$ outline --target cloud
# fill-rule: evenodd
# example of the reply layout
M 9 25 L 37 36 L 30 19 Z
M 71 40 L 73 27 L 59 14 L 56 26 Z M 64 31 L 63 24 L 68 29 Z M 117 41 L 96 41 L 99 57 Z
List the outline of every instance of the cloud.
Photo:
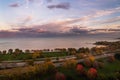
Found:
M 98 22 L 93 20 L 96 18 L 97 18 L 110 15 L 114 13 L 120 12 L 120 7 L 118 7 L 116 8 L 104 10 L 98 10 L 93 12 L 92 14 L 88 14 L 88 15 L 77 18 L 70 19 L 66 19 L 59 21 L 54 21 L 55 24 L 63 25 L 67 25 L 76 23 L 80 23 L 84 25 L 86 25 L 87 21 L 88 23 L 92 22 L 95 23 L 93 22 L 97 23 L 96 22 L 100 24 L 107 23 L 115 22 L 120 20 L 120 17 L 119 16 L 115 18 L 113 18 L 106 20 L 101 21 L 103 22 L 99 21 Z
M 105 20 L 99 20 L 91 21 L 91 23 L 98 24 L 109 24 L 113 23 L 120 22 L 120 16 L 116 16 L 116 17 L 104 19 Z M 115 27 L 119 28 L 119 26 L 112 26 Z
M 0 38 L 2 38 L 13 37 L 13 36 L 16 37 L 15 33 L 11 31 L 6 30 L 2 31 L 4 30 L 0 31 Z
M 53 1 L 51 0 L 45 0 L 49 3 Z
M 41 33 L 48 32 L 40 28 L 39 29 L 33 28 L 22 28 L 18 29 L 15 29 L 20 32 L 33 33 Z
M 120 16 L 112 18 L 111 18 L 104 21 L 101 22 L 103 23 L 112 23 L 120 21 Z
M 50 9 L 58 8 L 59 9 L 69 9 L 70 7 L 70 3 L 58 3 L 60 4 L 52 5 L 51 5 L 46 6 Z
M 120 28 L 120 26 L 117 26 L 117 28 Z
M 30 2 L 34 2 L 36 0 L 27 0 Z
M 85 29 L 81 27 L 73 27 L 68 31 L 71 33 L 77 34 L 81 34 L 85 35 L 89 33 L 89 30 L 87 29 Z
M 28 16 L 23 19 L 24 22 L 28 22 L 32 20 L 33 18 L 33 16 Z
M 20 7 L 20 4 L 18 3 L 13 3 L 8 6 L 12 7 Z
M 24 16 L 17 19 L 18 21 L 17 25 L 16 23 L 17 27 L 27 26 L 25 25 L 27 24 L 33 20 L 33 16 L 31 15 L 27 15 L 29 16 Z M 14 26 L 16 25 L 11 25 Z
M 96 37 L 103 36 L 109 37 L 107 36 L 114 36 L 112 37 L 117 36 L 119 36 L 120 32 L 120 29 L 91 29 L 83 28 L 82 26 L 78 27 L 70 27 L 68 31 L 62 32 L 58 31 L 59 32 L 55 31 L 50 31 L 46 29 L 46 30 L 41 27 L 38 28 L 37 26 L 33 28 L 23 28 L 15 29 L 12 31 L 6 31 L 8 30 L 4 31 L 0 31 L 0 37 L 5 37 L 3 38 L 8 37 L 60 37 L 75 36 L 85 36 L 87 37 L 92 36 Z M 57 28 L 55 29 L 57 30 Z
M 81 22 L 89 20 L 89 17 L 87 16 L 83 16 L 83 17 L 71 19 L 67 19 L 62 21 L 55 22 L 58 24 L 65 25 L 73 24 L 74 23 Z
M 90 33 L 93 34 L 98 34 L 105 33 L 103 34 L 115 33 L 120 33 L 120 29 L 93 29 L 95 30 L 91 30 Z
M 97 10 L 94 16 L 95 17 L 99 17 L 112 14 L 115 13 L 120 12 L 120 7 L 118 7 L 114 8 L 105 10 Z

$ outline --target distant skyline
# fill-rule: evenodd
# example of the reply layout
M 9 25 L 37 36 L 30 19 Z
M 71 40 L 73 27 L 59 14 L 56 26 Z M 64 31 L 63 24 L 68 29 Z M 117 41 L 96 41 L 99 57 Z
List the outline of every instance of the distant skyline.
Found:
M 0 0 L 0 36 L 1 38 L 6 37 L 54 37 L 58 36 L 56 37 L 62 36 L 60 37 L 67 36 L 104 36 L 119 37 L 120 31 L 120 0 Z

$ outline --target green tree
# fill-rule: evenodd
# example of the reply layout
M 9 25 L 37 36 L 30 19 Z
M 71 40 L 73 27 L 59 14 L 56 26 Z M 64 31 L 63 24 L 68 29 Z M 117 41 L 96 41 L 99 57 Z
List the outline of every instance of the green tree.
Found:
M 8 54 L 12 54 L 13 53 L 13 49 L 9 49 L 8 52 Z
M 5 54 L 8 52 L 5 50 L 4 49 L 2 53 Z

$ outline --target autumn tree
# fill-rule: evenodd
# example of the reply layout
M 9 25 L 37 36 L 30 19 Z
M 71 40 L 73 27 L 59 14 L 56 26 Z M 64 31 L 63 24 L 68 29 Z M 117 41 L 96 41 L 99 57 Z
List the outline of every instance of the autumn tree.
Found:
M 35 50 L 33 54 L 32 52 L 32 58 L 35 59 L 40 57 L 42 53 L 41 51 L 37 50 L 36 51 Z

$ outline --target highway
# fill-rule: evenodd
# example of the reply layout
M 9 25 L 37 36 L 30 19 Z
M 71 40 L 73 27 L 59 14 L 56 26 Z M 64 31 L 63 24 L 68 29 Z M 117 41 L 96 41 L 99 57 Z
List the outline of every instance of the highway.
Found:
M 19 60 L 15 61 L 2 61 L 0 64 L 0 69 L 13 68 L 17 67 L 21 67 L 28 66 L 27 62 L 22 60 Z M 64 61 L 71 59 L 76 59 L 78 63 L 84 61 L 85 57 L 84 59 L 78 59 L 74 56 L 67 56 L 65 57 L 60 57 L 58 58 L 60 59 L 56 60 L 57 57 L 54 57 L 50 58 L 53 63 L 54 63 L 55 67 L 59 67 L 59 66 L 63 65 Z M 112 54 L 107 54 L 95 56 L 95 59 L 104 58 L 110 55 L 114 55 L 114 53 L 110 53 Z M 44 63 L 46 58 L 41 58 L 43 59 L 37 59 L 37 61 L 34 61 L 34 64 L 40 64 Z

